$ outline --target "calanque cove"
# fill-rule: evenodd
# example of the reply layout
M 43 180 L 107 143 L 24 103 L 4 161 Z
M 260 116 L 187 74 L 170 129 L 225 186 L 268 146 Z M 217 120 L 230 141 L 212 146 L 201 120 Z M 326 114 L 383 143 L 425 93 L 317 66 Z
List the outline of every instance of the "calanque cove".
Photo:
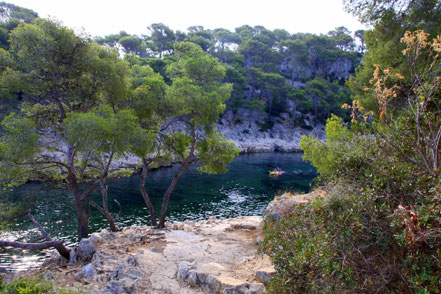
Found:
M 225 219 L 218 219 L 214 216 L 207 220 L 195 222 L 190 221 L 167 223 L 167 230 L 158 230 L 149 226 L 129 226 L 116 233 L 106 229 L 92 234 L 89 238 L 81 240 L 77 248 L 71 251 L 69 260 L 63 258 L 56 252 L 44 262 L 40 269 L 34 270 L 31 275 L 42 275 L 45 279 L 57 281 L 59 289 L 67 287 L 88 293 L 263 293 L 265 288 L 275 270 L 268 256 L 258 253 L 258 245 L 263 239 L 262 233 L 263 221 L 262 216 L 248 216 Z M 295 196 L 287 193 L 269 204 L 266 214 L 280 219 L 293 206 L 323 195 L 323 191 L 316 191 L 310 194 Z M 29 276 L 29 273 L 22 273 L 17 276 Z
M 344 293 L 441 293 L 441 2 L 437 0 L 344 0 L 336 4 L 359 24 L 341 23 L 315 34 L 286 24 L 286 29 L 276 28 L 274 16 L 288 20 L 282 10 L 275 14 L 272 5 L 293 13 L 292 22 L 300 18 L 299 11 L 323 27 L 325 20 L 337 18 L 329 5 L 333 0 L 314 0 L 313 12 L 306 4 L 268 3 L 261 25 L 244 25 L 263 8 L 250 2 L 233 30 L 230 23 L 247 0 L 237 2 L 215 29 L 193 24 L 181 30 L 169 27 L 165 22 L 175 9 L 180 10 L 171 21 L 175 28 L 202 14 L 216 20 L 228 3 L 217 3 L 216 11 L 204 7 L 195 15 L 195 0 L 168 3 L 166 9 L 157 10 L 153 19 L 154 3 L 95 6 L 99 1 L 90 2 L 76 19 L 77 28 L 63 23 L 64 16 L 41 17 L 49 0 L 42 0 L 22 7 L 21 1 L 0 2 L 0 293 L 12 294 L 133 293 L 172 294 L 199 293 L 247 294 Z M 119 15 L 112 20 L 128 30 L 103 31 L 93 37 L 81 28 L 94 10 L 94 30 L 117 8 Z M 134 34 L 127 28 L 138 20 L 140 11 L 158 23 L 145 23 L 143 32 Z M 83 0 L 63 4 L 73 11 Z M 53 12 L 62 4 L 52 1 Z

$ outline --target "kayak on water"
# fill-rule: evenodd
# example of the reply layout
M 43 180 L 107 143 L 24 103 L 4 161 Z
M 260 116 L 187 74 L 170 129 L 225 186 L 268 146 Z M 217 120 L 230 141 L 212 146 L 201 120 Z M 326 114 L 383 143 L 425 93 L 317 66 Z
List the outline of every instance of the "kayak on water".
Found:
M 280 175 L 284 173 L 285 172 L 278 168 L 274 169 L 273 171 L 269 171 L 269 175 Z

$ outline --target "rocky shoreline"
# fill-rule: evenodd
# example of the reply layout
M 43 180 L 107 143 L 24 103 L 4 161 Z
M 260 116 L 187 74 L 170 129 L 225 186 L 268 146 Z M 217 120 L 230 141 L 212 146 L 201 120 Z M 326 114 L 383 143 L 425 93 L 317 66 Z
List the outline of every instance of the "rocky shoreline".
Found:
M 258 253 L 258 245 L 262 240 L 263 216 L 243 216 L 235 218 L 221 220 L 211 216 L 208 220 L 196 222 L 191 221 L 168 223 L 166 229 L 159 230 L 149 226 L 129 226 L 118 232 L 111 232 L 105 229 L 98 233 L 94 233 L 87 239 L 83 239 L 77 248 L 72 251 L 69 261 L 61 257 L 55 251 L 39 270 L 19 274 L 15 277 L 43 275 L 46 280 L 56 281 L 56 286 L 65 289 L 76 289 L 77 293 L 124 294 L 125 293 L 185 294 L 208 293 L 239 294 L 259 294 L 265 292 L 265 286 L 276 272 L 269 258 L 265 255 Z M 265 214 L 277 220 L 281 218 L 295 205 L 307 202 L 317 197 L 325 197 L 325 192 L 319 189 L 307 194 L 297 195 L 286 193 L 277 197 L 269 204 Z
M 203 293 L 254 294 L 263 293 L 265 284 L 275 272 L 268 257 L 257 253 L 258 242 L 261 238 L 262 216 L 248 216 L 222 220 L 212 217 L 208 220 L 196 222 L 188 221 L 168 224 L 167 229 L 158 230 L 148 226 L 129 226 L 118 232 L 110 232 L 106 230 L 92 234 L 90 238 L 82 240 L 79 245 L 72 253 L 69 262 L 55 253 L 51 259 L 47 260 L 39 271 L 48 279 L 55 280 L 62 288 L 80 288 L 89 293 L 115 294 L 124 293 L 180 293 L 184 294 Z

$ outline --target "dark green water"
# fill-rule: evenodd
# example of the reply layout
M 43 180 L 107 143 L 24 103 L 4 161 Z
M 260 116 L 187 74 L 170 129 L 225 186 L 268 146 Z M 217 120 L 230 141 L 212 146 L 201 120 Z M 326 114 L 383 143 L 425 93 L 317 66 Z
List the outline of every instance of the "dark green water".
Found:
M 188 170 L 183 174 L 172 195 L 168 213 L 168 220 L 172 221 L 195 220 L 202 220 L 214 215 L 220 218 L 225 218 L 248 215 L 261 215 L 269 202 L 281 191 L 308 191 L 312 180 L 316 175 L 314 168 L 302 161 L 300 153 L 257 153 L 241 155 L 230 164 L 229 173 L 218 175 L 203 175 L 193 169 Z M 63 240 L 69 245 L 73 245 L 76 240 L 77 225 L 71 192 L 58 190 L 50 190 L 40 184 L 28 184 L 17 189 L 9 195 L 10 199 L 21 199 L 25 201 L 31 201 L 31 208 L 34 216 L 53 238 Z M 120 179 L 111 183 L 109 189 L 110 209 L 116 213 L 118 209 L 113 203 L 113 199 L 117 199 L 121 203 L 123 210 L 121 215 L 117 222 L 118 227 L 133 225 L 149 224 L 149 218 L 148 211 L 139 192 L 139 179 L 137 175 L 132 177 Z M 28 268 L 38 266 L 49 252 L 42 253 L 30 252 L 23 253 L 17 250 L 4 251 L 0 250 L 0 268 L 5 268 L 11 270 L 24 270 Z M 168 186 L 176 168 L 164 168 L 149 173 L 146 186 L 153 203 L 157 210 L 161 207 L 161 196 Z M 14 240 L 24 236 L 26 240 L 39 235 L 26 218 L 17 223 L 11 232 L 5 234 L 0 238 Z M 109 227 L 104 218 L 99 212 L 92 208 L 90 227 L 90 233 Z M 287 172 L 279 176 L 270 177 L 268 171 L 278 167 Z M 96 193 L 91 196 L 96 202 L 100 204 L 100 195 Z

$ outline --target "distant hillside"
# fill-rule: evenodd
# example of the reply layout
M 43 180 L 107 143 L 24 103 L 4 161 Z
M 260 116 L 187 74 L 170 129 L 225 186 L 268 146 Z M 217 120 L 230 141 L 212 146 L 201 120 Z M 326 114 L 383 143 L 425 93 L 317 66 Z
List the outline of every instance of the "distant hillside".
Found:
M 336 28 L 325 35 L 303 34 L 289 34 L 286 30 L 277 29 L 272 31 L 260 26 L 253 27 L 246 25 L 236 28 L 234 32 L 221 28 L 212 30 L 199 26 L 188 27 L 188 32 L 174 31 L 161 22 L 148 27 L 148 34 L 141 36 L 127 34 L 126 32 L 96 38 L 97 43 L 117 48 L 123 57 L 132 63 L 147 64 L 169 80 L 165 71 L 166 64 L 173 59 L 173 46 L 175 42 L 184 40 L 196 43 L 205 51 L 216 57 L 225 64 L 227 71 L 226 82 L 234 83 L 234 89 L 228 104 L 229 109 L 236 113 L 238 109 L 245 108 L 261 111 L 263 130 L 273 127 L 275 118 L 288 114 L 293 124 L 308 127 L 304 121 L 308 113 L 313 115 L 316 122 L 322 122 L 333 113 L 345 116 L 339 106 L 350 101 L 350 92 L 345 86 L 345 81 L 360 63 L 362 55 L 363 47 L 357 45 L 349 30 L 343 27 Z M 354 35 L 361 39 L 359 43 L 363 44 L 362 35 L 358 30 Z
M 174 44 L 180 41 L 189 41 L 197 44 L 206 52 L 214 56 L 225 65 L 227 72 L 224 82 L 233 83 L 233 91 L 231 97 L 227 102 L 227 110 L 232 111 L 236 118 L 237 114 L 248 110 L 252 112 L 261 131 L 271 130 L 280 119 L 290 126 L 311 129 L 317 124 L 321 124 L 333 113 L 345 117 L 346 113 L 341 110 L 341 105 L 350 102 L 350 91 L 344 84 L 360 63 L 363 52 L 363 34 L 358 31 L 352 36 L 350 31 L 343 27 L 332 30 L 326 35 L 319 35 L 299 33 L 291 34 L 282 29 L 269 30 L 262 26 L 250 26 L 246 25 L 236 28 L 234 32 L 224 29 L 206 29 L 202 26 L 193 26 L 188 28 L 187 32 L 174 31 L 162 23 L 156 23 L 148 27 L 145 36 L 131 35 L 123 31 L 103 37 L 96 37 L 94 41 L 99 44 L 116 48 L 122 57 L 132 64 L 148 65 L 163 76 L 166 82 L 171 82 L 165 70 L 167 64 L 172 61 Z M 32 10 L 1 2 L 0 7 L 0 47 L 9 50 L 9 32 L 15 28 L 20 21 L 31 22 L 39 15 Z M 5 93 L 0 102 L 1 112 L 6 113 L 15 106 Z M 359 42 L 354 41 L 359 37 Z
M 3 21 L 7 21 L 12 18 L 18 19 L 28 23 L 32 22 L 35 18 L 38 18 L 38 13 L 37 13 L 32 10 L 25 8 L 20 7 L 15 5 L 4 2 L 0 2 L 0 19 Z

